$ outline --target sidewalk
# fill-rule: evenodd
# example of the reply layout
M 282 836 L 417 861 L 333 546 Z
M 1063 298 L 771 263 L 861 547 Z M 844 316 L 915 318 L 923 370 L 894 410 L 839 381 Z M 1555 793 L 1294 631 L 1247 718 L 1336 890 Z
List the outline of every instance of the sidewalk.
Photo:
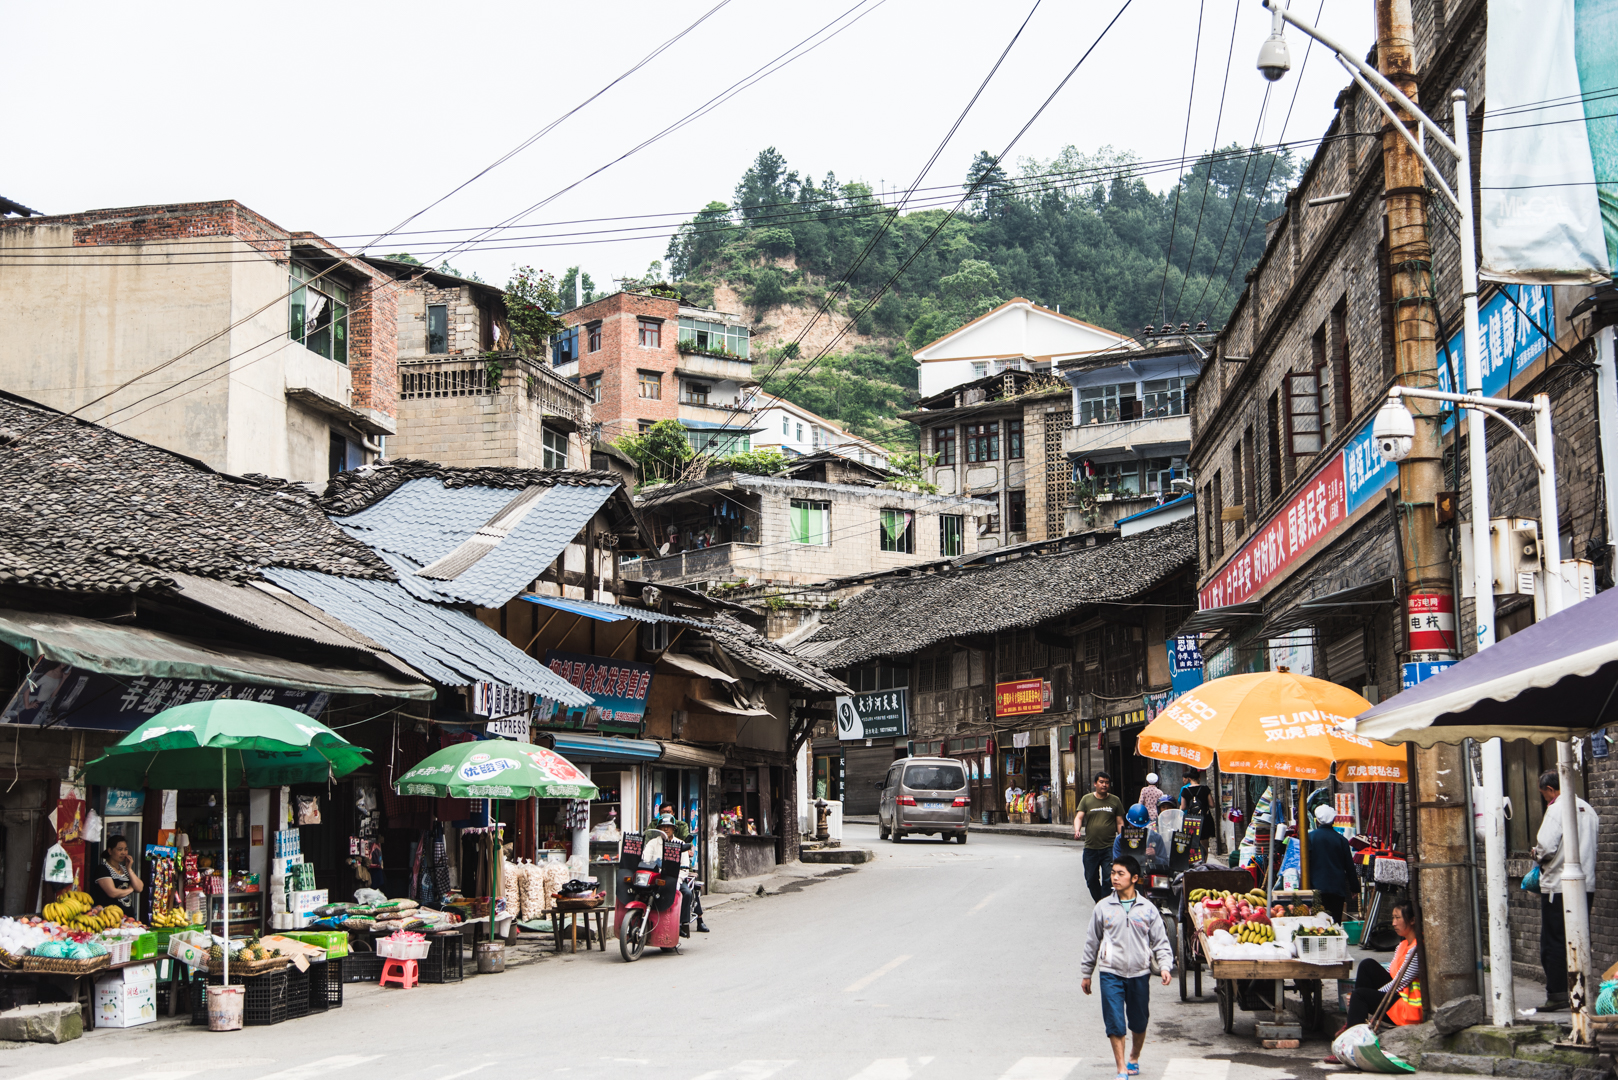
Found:
M 974 822 L 969 825 L 969 832 L 1024 836 L 1073 841 L 1072 825 L 1054 824 L 995 824 L 985 825 Z M 876 816 L 844 816 L 844 823 L 877 826 L 878 822 Z

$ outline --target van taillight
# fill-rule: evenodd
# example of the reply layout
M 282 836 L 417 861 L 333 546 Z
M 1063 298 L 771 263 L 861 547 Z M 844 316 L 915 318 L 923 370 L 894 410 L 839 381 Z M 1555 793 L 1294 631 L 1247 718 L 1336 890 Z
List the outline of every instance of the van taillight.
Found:
M 965 807 L 969 805 L 969 800 L 965 797 L 956 797 L 952 803 L 952 807 Z
M 900 796 L 896 801 L 898 805 L 915 807 L 917 805 L 915 799 L 909 796 Z

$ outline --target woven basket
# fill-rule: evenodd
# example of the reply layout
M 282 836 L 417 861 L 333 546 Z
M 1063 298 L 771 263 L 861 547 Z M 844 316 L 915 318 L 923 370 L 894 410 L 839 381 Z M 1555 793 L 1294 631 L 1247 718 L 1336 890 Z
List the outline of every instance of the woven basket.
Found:
M 229 964 L 229 971 L 232 978 L 238 975 L 246 977 L 279 971 L 285 968 L 290 961 L 288 957 L 276 957 L 258 961 L 240 961 L 233 958 Z M 210 960 L 210 972 L 223 974 L 224 964 L 213 965 Z
M 110 962 L 106 955 L 83 960 L 70 960 L 30 955 L 22 960 L 23 970 L 40 973 L 68 975 L 83 975 L 108 967 Z
M 22 968 L 23 958 L 15 956 L 0 949 L 0 968 L 13 969 L 13 970 Z

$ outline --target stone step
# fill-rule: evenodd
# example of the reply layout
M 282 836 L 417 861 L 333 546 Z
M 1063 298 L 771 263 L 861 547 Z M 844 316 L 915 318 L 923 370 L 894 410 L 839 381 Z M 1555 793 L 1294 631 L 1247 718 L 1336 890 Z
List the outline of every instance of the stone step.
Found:
M 0 1041 L 23 1042 L 61 1043 L 81 1038 L 83 1032 L 83 1021 L 80 1008 L 76 1003 L 49 1003 L 22 1006 L 0 1013 Z
M 873 853 L 868 849 L 853 847 L 827 847 L 811 849 L 800 849 L 800 862 L 818 864 L 844 864 L 855 865 L 869 862 L 874 859 Z

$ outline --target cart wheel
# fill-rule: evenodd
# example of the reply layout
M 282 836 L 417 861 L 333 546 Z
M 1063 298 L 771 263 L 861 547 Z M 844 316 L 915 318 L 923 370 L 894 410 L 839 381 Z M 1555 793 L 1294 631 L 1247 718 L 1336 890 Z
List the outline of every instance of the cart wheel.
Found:
M 1220 1017 L 1224 1032 L 1228 1034 L 1233 1033 L 1234 1025 L 1236 984 L 1231 980 L 1218 980 L 1216 984 L 1216 995 L 1218 1002 Z
M 1177 926 L 1176 940 L 1180 999 L 1184 1002 L 1188 999 L 1187 984 L 1187 968 L 1190 962 L 1189 950 L 1185 938 L 1185 929 L 1183 923 Z

